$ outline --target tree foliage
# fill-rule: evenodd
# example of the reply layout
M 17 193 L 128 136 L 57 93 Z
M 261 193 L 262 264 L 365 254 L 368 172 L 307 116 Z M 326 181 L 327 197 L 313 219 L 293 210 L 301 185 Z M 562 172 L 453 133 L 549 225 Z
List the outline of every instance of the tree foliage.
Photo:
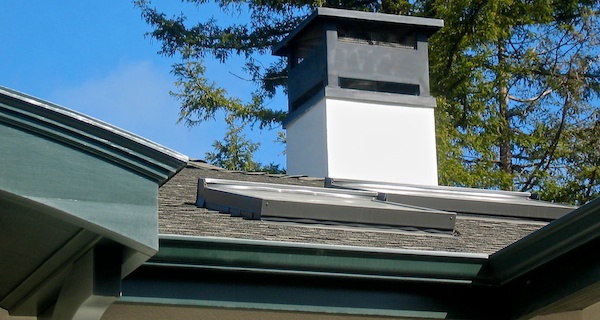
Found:
M 502 0 L 492 1 L 463 0 L 446 2 L 438 1 L 424 2 L 424 14 L 443 18 L 447 25 L 431 40 L 431 58 L 432 86 L 439 102 L 437 117 L 440 176 L 442 183 L 458 185 L 540 192 L 544 198 L 564 202 L 582 203 L 600 195 L 596 171 L 600 168 L 598 148 L 593 146 L 597 141 L 599 113 L 598 102 L 600 67 L 599 60 L 598 5 L 597 1 L 552 1 L 544 0 L 522 1 Z
M 169 17 L 154 8 L 148 0 L 136 0 L 136 5 L 153 30 L 149 35 L 162 44 L 161 54 L 181 58 L 172 71 L 177 77 L 178 92 L 173 93 L 182 103 L 180 120 L 191 126 L 212 119 L 221 111 L 242 122 L 267 128 L 280 124 L 286 113 L 280 108 L 270 108 L 266 102 L 276 94 L 277 88 L 286 88 L 285 61 L 275 59 L 263 66 L 261 57 L 270 54 L 270 48 L 292 30 L 316 5 L 397 14 L 410 14 L 444 19 L 446 26 L 432 37 L 430 47 L 431 88 L 438 99 L 436 114 L 439 174 L 441 184 L 539 192 L 546 198 L 562 202 L 583 203 L 600 195 L 600 152 L 598 145 L 600 122 L 598 99 L 600 85 L 598 1 L 588 0 L 345 0 L 338 1 L 326 0 L 215 0 L 223 15 L 238 17 L 242 11 L 248 19 L 236 19 L 234 23 L 222 25 L 214 18 L 203 21 L 189 21 L 185 15 Z M 205 78 L 203 59 L 211 57 L 225 63 L 234 54 L 246 58 L 245 70 L 257 86 L 250 102 L 242 102 Z M 186 0 L 200 7 L 207 5 L 206 0 Z
M 260 144 L 249 141 L 242 133 L 243 125 L 236 125 L 234 116 L 229 115 L 225 118 L 229 129 L 225 135 L 223 141 L 215 141 L 213 145 L 215 152 L 208 152 L 206 155 L 206 160 L 213 164 L 230 170 L 247 171 L 257 171 L 259 168 L 259 164 L 254 161 L 253 154 L 258 148 Z
M 236 117 L 230 114 L 226 116 L 225 120 L 228 126 L 228 130 L 225 135 L 222 141 L 216 140 L 213 144 L 214 152 L 206 152 L 206 161 L 217 166 L 231 170 L 251 172 L 259 171 L 271 173 L 286 173 L 277 164 L 271 163 L 267 165 L 263 165 L 255 161 L 253 155 L 255 151 L 259 148 L 260 143 L 255 143 L 247 139 L 243 133 L 244 123 L 236 123 Z

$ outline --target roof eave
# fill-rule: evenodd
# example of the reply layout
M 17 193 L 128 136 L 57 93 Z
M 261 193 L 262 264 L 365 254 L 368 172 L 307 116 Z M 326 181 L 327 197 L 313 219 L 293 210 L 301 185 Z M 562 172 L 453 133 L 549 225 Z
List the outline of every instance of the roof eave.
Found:
M 554 221 L 537 231 L 493 254 L 490 258 L 490 263 L 499 284 L 504 284 L 514 279 L 591 241 L 599 238 L 600 232 L 600 198 L 599 198 Z
M 270 311 L 287 311 L 344 315 L 385 316 L 444 319 L 449 315 L 462 315 L 456 319 L 480 319 L 489 306 L 487 301 L 474 307 L 468 304 L 477 297 L 494 295 L 493 288 L 485 284 L 487 255 L 414 250 L 378 249 L 367 247 L 342 246 L 240 239 L 160 235 L 160 252 L 124 280 L 121 301 L 125 303 L 232 308 L 246 308 Z
M 159 235 L 159 251 L 147 264 L 159 266 L 180 267 L 204 267 L 246 270 L 274 273 L 288 273 L 345 277 L 378 278 L 430 282 L 459 283 L 470 284 L 474 283 L 481 284 L 487 281 L 488 276 L 485 266 L 489 255 L 483 254 L 394 249 L 301 243 L 241 239 L 168 235 Z
M 35 132 L 41 135 L 51 137 L 57 140 L 101 157 L 133 170 L 162 185 L 185 166 L 189 160 L 187 156 L 144 138 L 99 120 L 41 99 L 7 88 L 0 86 L 0 115 L 0 121 L 21 128 Z
M 510 318 L 519 319 L 527 319 L 540 314 L 558 313 L 574 310 L 582 310 L 600 301 L 600 274 L 599 270 L 600 258 L 597 254 L 597 249 L 600 244 L 600 198 L 599 198 L 522 239 L 490 256 L 490 271 L 494 277 L 494 282 L 510 299 L 505 302 L 511 314 Z

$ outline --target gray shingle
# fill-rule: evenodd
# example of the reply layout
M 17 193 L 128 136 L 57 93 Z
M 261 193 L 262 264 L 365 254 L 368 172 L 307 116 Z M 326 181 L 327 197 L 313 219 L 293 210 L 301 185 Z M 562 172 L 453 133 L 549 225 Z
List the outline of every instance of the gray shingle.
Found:
M 461 252 L 483 253 L 490 254 L 516 241 L 543 226 L 540 222 L 510 219 L 489 219 L 463 215 L 459 215 L 456 222 L 456 232 L 452 235 L 421 232 L 382 230 L 370 228 L 358 228 L 306 225 L 295 223 L 280 223 L 232 218 L 228 215 L 195 206 L 197 183 L 198 178 L 211 178 L 323 187 L 323 179 L 306 179 L 276 176 L 265 174 L 250 174 L 229 171 L 198 162 L 191 164 L 160 188 L 159 196 L 159 233 L 195 236 L 226 237 L 230 238 L 359 246 Z

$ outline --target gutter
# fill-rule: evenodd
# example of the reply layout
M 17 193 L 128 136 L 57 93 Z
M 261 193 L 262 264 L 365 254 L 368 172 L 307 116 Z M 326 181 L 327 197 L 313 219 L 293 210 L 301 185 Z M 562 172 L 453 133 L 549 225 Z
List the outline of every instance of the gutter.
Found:
M 551 261 L 556 259 L 573 250 L 593 240 L 597 239 L 600 234 L 600 197 L 576 210 L 554 221 L 537 231 L 495 253 L 490 256 L 490 267 L 496 281 L 495 285 L 502 285 Z
M 407 316 L 412 318 L 467 319 L 526 319 L 541 314 L 583 309 L 598 299 L 596 293 L 600 288 L 599 257 L 590 254 L 600 243 L 600 200 L 595 200 L 492 255 L 467 253 L 363 247 L 177 235 L 159 235 L 159 252 L 149 260 L 124 283 L 122 303 L 150 303 L 199 306 L 356 314 Z
M 404 280 L 434 282 L 450 282 L 500 287 L 509 284 L 518 277 L 536 270 L 598 238 L 600 234 L 600 197 L 574 211 L 556 220 L 539 230 L 489 256 L 485 254 L 379 248 L 316 244 L 211 237 L 198 237 L 174 235 L 159 235 L 159 252 L 146 263 L 158 266 L 171 266 L 201 268 L 216 268 L 289 273 L 334 275 L 340 277 L 386 278 Z
M 470 284 L 481 284 L 487 282 L 489 275 L 485 266 L 489 258 L 487 254 L 460 253 L 432 251 L 377 248 L 255 240 L 208 237 L 199 237 L 172 235 L 159 235 L 159 252 L 145 264 L 147 265 L 169 267 L 222 269 L 274 273 L 287 273 L 311 275 L 323 275 L 339 277 L 353 277 Z

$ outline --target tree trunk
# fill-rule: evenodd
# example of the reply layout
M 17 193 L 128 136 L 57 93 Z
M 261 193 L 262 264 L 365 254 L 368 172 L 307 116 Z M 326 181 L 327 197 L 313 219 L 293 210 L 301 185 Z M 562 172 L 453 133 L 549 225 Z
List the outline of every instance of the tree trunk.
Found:
M 512 174 L 512 149 L 510 137 L 509 101 L 508 89 L 504 72 L 505 62 L 504 64 L 506 47 L 504 41 L 498 41 L 498 70 L 497 74 L 498 94 L 498 100 L 500 120 L 499 133 L 499 156 L 501 169 L 508 174 Z

